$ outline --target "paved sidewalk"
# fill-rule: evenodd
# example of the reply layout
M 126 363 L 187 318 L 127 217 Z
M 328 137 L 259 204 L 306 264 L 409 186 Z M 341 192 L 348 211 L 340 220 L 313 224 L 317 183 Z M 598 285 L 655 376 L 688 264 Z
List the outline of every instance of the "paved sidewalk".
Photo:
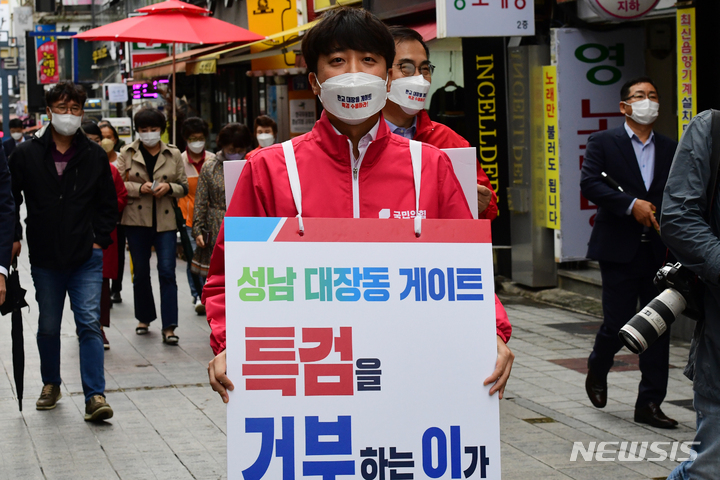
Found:
M 107 397 L 116 414 L 110 421 L 99 425 L 83 422 L 84 404 L 78 366 L 78 349 L 69 301 L 66 305 L 62 334 L 62 399 L 54 411 L 36 411 L 34 403 L 42 388 L 35 337 L 37 311 L 27 257 L 23 251 L 21 280 L 28 293 L 30 312 L 24 311 L 26 362 L 24 411 L 18 412 L 11 369 L 10 316 L 0 317 L 0 479 L 226 479 L 226 419 L 224 405 L 207 384 L 206 364 L 213 356 L 208 344 L 209 329 L 204 317 L 195 315 L 187 285 L 184 262 L 178 261 L 180 347 L 162 345 L 159 321 L 151 327 L 149 336 L 136 336 L 130 279 L 126 270 L 123 292 L 124 302 L 111 311 L 111 328 L 106 331 L 112 347 L 105 355 Z M 583 366 L 591 348 L 598 319 L 538 304 L 517 296 L 502 297 L 515 330 L 510 345 L 517 356 L 513 372 L 501 409 L 502 468 L 504 479 L 632 479 L 665 478 L 677 462 L 623 462 L 570 461 L 573 442 L 693 440 L 695 413 L 684 406 L 692 396 L 691 384 L 681 375 L 689 345 L 672 343 L 669 396 L 662 409 L 682 424 L 672 432 L 641 426 L 631 421 L 639 376 L 636 357 L 623 350 L 618 370 L 609 375 L 609 401 L 604 410 L 594 409 L 585 395 Z M 156 299 L 159 303 L 156 272 L 153 268 Z

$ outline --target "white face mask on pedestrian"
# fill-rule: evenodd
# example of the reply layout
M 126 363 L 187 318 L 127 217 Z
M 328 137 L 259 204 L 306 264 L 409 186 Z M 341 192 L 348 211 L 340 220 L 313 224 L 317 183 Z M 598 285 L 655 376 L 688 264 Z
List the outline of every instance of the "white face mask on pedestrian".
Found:
M 82 122 L 82 116 L 77 116 L 70 113 L 66 114 L 62 114 L 52 113 L 51 124 L 57 133 L 63 136 L 71 136 L 75 134 L 80 127 Z
M 139 132 L 138 134 L 142 143 L 147 147 L 151 148 L 155 146 L 159 143 L 161 139 L 161 135 L 160 131 L 152 131 L 150 132 Z
M 414 115 L 424 108 L 431 83 L 420 75 L 414 75 L 416 76 L 402 77 L 393 80 L 391 84 L 388 100 L 396 103 L 407 115 Z
M 21 132 L 13 132 L 15 133 L 11 133 L 11 137 L 16 141 L 21 141 L 19 140 L 23 137 L 23 133 Z
M 196 154 L 200 154 L 205 148 L 205 141 L 196 141 L 194 142 L 189 142 L 187 145 L 191 152 L 195 153 Z
M 358 125 L 382 110 L 387 100 L 387 79 L 363 72 L 342 74 L 328 79 L 321 84 L 316 80 L 321 90 L 320 95 L 320 100 L 327 111 L 344 123 L 351 125 Z
M 659 114 L 659 103 L 651 101 L 650 99 L 646 99 L 630 104 L 623 102 L 624 103 L 632 108 L 632 115 L 625 115 L 641 125 L 649 125 L 655 122 Z
M 273 134 L 269 133 L 261 133 L 256 136 L 258 143 L 260 147 L 265 147 L 269 146 L 273 144 L 275 140 L 275 136 Z

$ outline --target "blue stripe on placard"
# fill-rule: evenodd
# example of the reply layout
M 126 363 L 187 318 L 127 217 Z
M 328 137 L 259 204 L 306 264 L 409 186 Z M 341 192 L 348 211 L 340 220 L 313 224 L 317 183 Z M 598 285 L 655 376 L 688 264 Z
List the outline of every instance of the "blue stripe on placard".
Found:
M 224 226 L 225 230 L 225 241 L 244 242 L 267 242 L 278 225 L 283 219 L 272 217 L 226 217 Z

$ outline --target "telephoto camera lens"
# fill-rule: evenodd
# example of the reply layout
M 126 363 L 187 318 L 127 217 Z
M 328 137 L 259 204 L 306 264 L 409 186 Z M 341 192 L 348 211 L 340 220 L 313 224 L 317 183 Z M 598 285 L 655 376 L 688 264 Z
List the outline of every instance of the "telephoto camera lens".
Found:
M 641 354 L 661 336 L 675 320 L 679 314 L 683 312 L 687 304 L 685 299 L 678 291 L 669 288 L 664 290 L 622 327 L 619 336 L 624 345 L 634 353 Z

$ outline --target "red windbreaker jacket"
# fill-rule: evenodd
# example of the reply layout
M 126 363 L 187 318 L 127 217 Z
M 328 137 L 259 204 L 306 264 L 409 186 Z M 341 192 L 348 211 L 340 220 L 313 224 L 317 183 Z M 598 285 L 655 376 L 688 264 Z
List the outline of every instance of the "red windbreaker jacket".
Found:
M 464 138 L 445 125 L 432 121 L 426 110 L 421 110 L 417 115 L 416 133 L 413 139 L 442 149 L 447 148 L 462 148 L 471 147 L 470 143 Z M 486 208 L 479 216 L 480 219 L 494 220 L 498 215 L 497 198 L 496 192 L 478 160 L 477 179 L 477 184 L 485 186 L 492 191 L 492 197 L 490 203 Z
M 380 218 L 389 211 L 392 219 L 394 212 L 415 211 L 415 192 L 408 139 L 392 134 L 381 117 L 376 138 L 368 147 L 357 173 L 353 172 L 349 141 L 346 136 L 336 133 L 324 112 L 311 132 L 292 139 L 302 191 L 303 217 L 348 218 Z M 284 154 L 280 143 L 259 150 L 247 163 L 239 179 L 226 214 L 228 216 L 245 216 L 294 217 L 297 213 L 290 188 Z M 422 158 L 420 209 L 426 211 L 425 218 L 436 219 L 468 219 L 472 217 L 465 198 L 447 155 L 432 146 L 423 145 Z M 211 330 L 211 345 L 216 355 L 225 349 L 225 321 L 224 225 L 219 233 L 212 256 L 209 272 L 202 296 Z M 506 341 L 510 338 L 511 327 L 504 309 L 496 298 L 497 332 Z

